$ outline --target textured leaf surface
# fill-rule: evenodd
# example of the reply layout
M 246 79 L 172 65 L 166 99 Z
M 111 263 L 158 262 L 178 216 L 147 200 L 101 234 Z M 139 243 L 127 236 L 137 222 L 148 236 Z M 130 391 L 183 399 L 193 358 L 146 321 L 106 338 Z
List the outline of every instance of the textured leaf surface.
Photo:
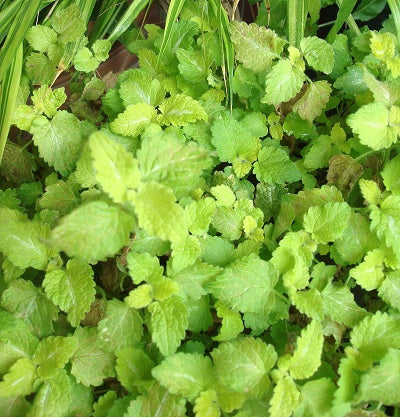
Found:
M 90 266 L 76 259 L 72 259 L 68 261 L 65 269 L 56 269 L 48 271 L 43 282 L 44 289 L 51 300 L 63 310 L 67 314 L 68 321 L 74 326 L 78 326 L 81 321 L 89 310 L 92 303 L 95 299 L 95 283 L 93 279 L 93 272 Z
M 133 224 L 133 218 L 118 208 L 103 201 L 93 201 L 79 207 L 62 219 L 60 223 L 52 232 L 52 238 L 53 242 L 70 256 L 74 256 L 83 261 L 91 261 L 114 255 L 124 244 L 127 240 Z
M 188 315 L 186 307 L 178 297 L 172 297 L 164 300 L 152 303 L 148 308 L 151 315 L 150 322 L 150 330 L 152 338 L 164 356 L 173 355 L 184 337 L 188 324 Z
M 159 365 L 152 370 L 152 375 L 173 394 L 179 394 L 184 397 L 192 400 L 198 396 L 200 392 L 211 387 L 213 382 L 213 373 L 212 364 L 210 359 L 199 354 L 181 353 L 177 353 L 168 357 Z

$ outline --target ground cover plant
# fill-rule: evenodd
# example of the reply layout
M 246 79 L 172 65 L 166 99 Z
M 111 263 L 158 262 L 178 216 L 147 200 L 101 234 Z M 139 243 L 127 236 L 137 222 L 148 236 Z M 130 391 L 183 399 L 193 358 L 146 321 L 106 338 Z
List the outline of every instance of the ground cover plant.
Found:
M 398 137 L 400 132 L 400 10 L 398 1 L 339 1 L 337 20 L 320 24 L 320 14 L 331 1 L 254 2 L 255 24 L 240 20 L 240 2 L 234 2 L 227 13 L 219 1 L 171 1 L 164 29 L 153 24 L 127 31 L 122 39 L 129 51 L 138 56 L 138 67 L 102 79 L 95 70 L 107 58 L 113 39 L 98 39 L 88 44 L 82 9 L 74 1 L 56 11 L 45 24 L 35 25 L 26 32 L 24 54 L 14 60 L 23 69 L 1 165 L 0 218 L 0 416 L 107 417 L 197 416 L 278 417 L 400 416 L 400 162 Z M 60 70 L 72 68 L 68 89 L 53 84 Z M 377 30 L 370 30 L 368 22 L 384 11 Z

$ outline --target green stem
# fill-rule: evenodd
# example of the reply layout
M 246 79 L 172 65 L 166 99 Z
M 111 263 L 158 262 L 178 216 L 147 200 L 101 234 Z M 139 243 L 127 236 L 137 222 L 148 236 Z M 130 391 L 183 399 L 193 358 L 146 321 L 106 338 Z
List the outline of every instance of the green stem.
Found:
M 388 0 L 387 2 L 391 11 L 394 21 L 396 29 L 398 41 L 399 45 L 400 43 L 400 0 Z
M 371 151 L 365 152 L 365 153 L 361 155 L 354 159 L 356 161 L 358 161 L 370 155 L 381 152 L 380 150 L 378 151 L 373 150 Z
M 26 144 L 22 146 L 20 150 L 21 152 L 27 148 L 27 147 L 33 143 L 33 139 L 31 139 L 31 140 L 26 143 Z
M 360 35 L 361 33 L 361 32 L 355 20 L 351 13 L 346 21 L 349 26 L 356 34 L 356 35 Z M 337 0 L 337 3 L 340 8 L 342 5 L 343 0 Z
M 292 46 L 299 47 L 301 39 L 303 39 L 307 13 L 306 4 L 306 0 L 288 0 L 288 34 L 289 44 Z

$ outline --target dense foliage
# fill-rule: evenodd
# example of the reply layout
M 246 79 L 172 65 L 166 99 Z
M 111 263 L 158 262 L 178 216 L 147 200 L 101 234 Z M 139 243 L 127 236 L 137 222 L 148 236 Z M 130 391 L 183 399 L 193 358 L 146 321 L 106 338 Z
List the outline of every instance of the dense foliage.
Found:
M 198 416 L 281 417 L 399 416 L 400 407 L 400 159 L 397 140 L 400 133 L 400 47 L 392 18 L 378 32 L 365 29 L 330 35 L 330 43 L 316 35 L 319 1 L 310 3 L 305 37 L 295 46 L 286 42 L 284 17 L 271 20 L 271 30 L 262 25 L 270 16 L 262 6 L 256 23 L 230 22 L 229 31 L 237 63 L 229 81 L 221 35 L 221 16 L 203 0 L 187 0 L 167 39 L 162 28 L 151 24 L 123 36 L 128 49 L 139 57 L 139 67 L 102 79 L 95 74 L 99 63 L 106 60 L 112 43 L 100 39 L 88 48 L 84 23 L 75 4 L 52 17 L 49 25 L 31 27 L 25 39 L 30 50 L 13 118 L 13 140 L 7 143 L 0 171 L 3 177 L 0 195 L 1 306 L 0 315 L 0 416 L 104 417 Z M 58 73 L 72 64 L 75 68 L 67 90 L 50 85 Z M 368 2 L 379 8 L 385 2 Z

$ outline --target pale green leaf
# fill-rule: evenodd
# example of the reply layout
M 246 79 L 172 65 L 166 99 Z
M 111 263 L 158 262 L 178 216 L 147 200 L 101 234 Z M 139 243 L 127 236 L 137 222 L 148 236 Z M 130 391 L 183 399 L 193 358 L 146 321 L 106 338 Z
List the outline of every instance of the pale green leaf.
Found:
M 276 64 L 268 74 L 266 78 L 265 90 L 266 94 L 261 101 L 265 103 L 275 105 L 288 101 L 294 97 L 295 97 L 302 87 L 305 77 L 302 71 L 292 65 L 289 60 L 281 60 Z
M 146 126 L 148 126 L 151 122 L 156 116 L 156 112 L 153 106 L 146 103 L 138 103 L 127 106 L 126 110 L 118 115 L 118 116 L 110 125 L 112 132 L 126 136 L 131 136 L 135 137 L 142 133 Z
M 256 175 L 258 180 L 271 184 L 282 184 L 295 182 L 301 179 L 301 174 L 294 162 L 291 161 L 286 151 L 282 148 L 275 146 L 264 146 L 260 151 L 258 155 L 258 161 L 254 163 L 254 172 Z
M 323 336 L 321 323 L 319 321 L 313 320 L 307 327 L 303 329 L 300 336 L 297 340 L 297 345 L 292 357 L 290 360 L 288 365 L 291 376 L 295 379 L 305 379 L 311 377 L 317 370 L 321 364 L 321 359 L 323 343 L 324 339 Z
M 367 253 L 367 254 L 361 263 L 349 271 L 349 275 L 355 279 L 358 285 L 359 285 L 367 291 L 371 291 L 378 288 L 382 282 L 384 278 L 384 266 L 383 264 L 385 256 L 385 252 L 378 248 Z
M 213 337 L 213 340 L 220 342 L 228 341 L 236 338 L 244 329 L 242 319 L 240 313 L 231 310 L 227 308 L 220 302 L 216 302 L 215 305 L 217 314 L 222 320 L 222 324 L 220 329 L 218 335 Z
M 390 125 L 394 122 L 390 117 L 391 113 L 382 103 L 374 102 L 374 103 L 363 105 L 357 112 L 350 115 L 347 119 L 347 123 L 351 128 L 359 137 L 361 143 L 375 150 L 378 150 L 390 147 L 397 139 L 397 129 Z
M 57 112 L 51 121 L 43 116 L 35 118 L 32 123 L 31 131 L 35 145 L 38 146 L 40 156 L 52 167 L 63 175 L 68 175 L 73 170 L 82 150 L 83 142 L 79 121 L 74 115 L 63 110 Z
M 277 359 L 276 353 L 272 345 L 268 345 L 260 339 L 246 336 L 233 341 L 220 343 L 218 347 L 211 352 L 218 381 L 223 385 L 231 388 L 240 393 L 256 392 L 258 388 L 264 389 L 268 387 L 269 383 L 268 373 L 275 363 Z
M 41 337 L 49 335 L 53 332 L 53 321 L 57 319 L 58 314 L 58 310 L 50 300 L 45 295 L 41 290 L 34 286 L 32 282 L 21 279 L 12 282 L 2 295 L 1 302 L 2 307 L 13 314 L 15 316 L 20 318 L 28 324 L 31 330 L 37 335 Z
M 71 370 L 71 374 L 75 377 L 77 381 L 86 386 L 100 386 L 105 378 L 107 378 L 115 376 L 114 365 L 114 356 L 101 349 L 96 328 L 86 327 L 78 327 L 74 334 L 78 341 L 78 348 L 71 359 L 72 366 Z
M 164 300 L 154 302 L 148 306 L 148 310 L 151 316 L 150 318 L 149 329 L 153 340 L 163 355 L 166 356 L 173 354 L 179 346 L 185 335 L 185 331 L 188 325 L 188 314 L 187 309 L 179 297 L 171 297 Z
M 149 357 L 143 350 L 138 349 L 131 347 L 118 351 L 116 354 L 117 358 L 116 363 L 116 371 L 118 379 L 124 387 L 130 392 L 136 392 L 138 387 L 142 386 L 147 381 L 151 380 L 151 371 L 154 365 L 153 361 Z
M 274 59 L 278 58 L 282 51 L 286 41 L 278 37 L 274 31 L 255 24 L 248 24 L 243 21 L 232 21 L 229 28 L 232 41 L 235 47 L 235 55 L 237 60 L 243 63 L 243 66 L 257 73 L 267 70 L 270 68 Z
M 133 225 L 133 218 L 115 206 L 109 204 L 104 201 L 94 201 L 85 204 L 79 207 L 66 216 L 62 218 L 59 224 L 52 232 L 52 241 L 70 256 L 74 256 L 84 261 L 92 261 L 112 256 L 126 243 Z
M 188 123 L 193 123 L 199 120 L 207 121 L 208 117 L 206 112 L 199 102 L 184 94 L 177 94 L 166 99 L 158 106 L 161 113 L 160 120 L 161 124 L 165 125 L 182 126 Z
M 333 203 L 329 202 L 322 206 L 318 206 L 310 207 L 304 217 L 304 227 L 307 232 L 311 233 L 313 238 L 319 243 L 327 243 L 335 240 L 341 236 L 347 225 L 351 214 L 351 207 L 346 203 Z
M 0 381 L 0 398 L 4 398 L 21 395 L 24 396 L 29 394 L 33 392 L 33 386 L 36 375 L 35 374 L 36 366 L 30 359 L 26 358 L 21 358 L 15 362 L 4 376 L 2 381 Z
M 86 27 L 85 21 L 82 17 L 78 6 L 74 3 L 64 9 L 57 10 L 52 18 L 51 25 L 55 31 L 59 34 L 59 38 L 60 42 L 64 43 L 73 42 L 77 40 L 84 34 Z
M 325 74 L 329 74 L 332 72 L 334 64 L 334 50 L 332 46 L 327 42 L 323 39 L 319 38 L 315 36 L 303 38 L 300 43 L 300 47 L 308 64 L 315 70 L 324 72 Z
M 107 302 L 106 310 L 104 318 L 98 323 L 99 338 L 104 342 L 104 349 L 108 351 L 113 351 L 127 347 L 137 345 L 140 341 L 143 333 L 142 320 L 139 313 L 124 303 L 116 299 L 112 299 Z
M 96 171 L 95 177 L 105 192 L 107 192 L 114 201 L 119 203 L 128 201 L 128 194 L 130 190 L 138 187 L 141 176 L 138 167 L 138 161 L 121 145 L 110 140 L 106 134 L 101 132 L 96 132 L 91 135 L 89 142 L 89 146 L 93 160 L 93 165 Z
M 274 389 L 272 397 L 270 401 L 270 407 L 269 412 L 271 417 L 290 417 L 299 404 L 300 394 L 293 380 L 289 376 L 285 376 L 280 379 Z
M 213 390 L 206 390 L 201 393 L 196 400 L 193 410 L 195 413 L 196 417 L 220 417 L 221 415 L 220 409 L 216 392 Z
M 133 201 L 136 213 L 138 217 L 139 225 L 145 229 L 150 235 L 155 235 L 164 240 L 177 241 L 181 240 L 187 233 L 187 226 L 185 223 L 183 208 L 176 203 L 176 199 L 172 191 L 167 187 L 154 182 L 141 185 Z
M 38 26 L 33 26 L 28 30 L 26 35 L 26 39 L 33 49 L 40 52 L 47 52 L 50 46 L 57 44 L 57 33 L 52 29 L 48 27 L 40 25 L 36 25 Z
M 52 269 L 47 272 L 43 282 L 43 286 L 48 296 L 62 311 L 66 312 L 68 321 L 74 326 L 78 326 L 81 321 L 89 310 L 92 303 L 95 299 L 95 283 L 93 279 L 93 272 L 91 267 L 85 263 L 75 259 L 70 259 L 67 264 L 65 269 Z
M 62 368 L 66 365 L 74 353 L 78 346 L 76 339 L 72 337 L 52 336 L 41 340 L 36 350 L 32 360 L 38 366 L 37 375 L 43 378 L 53 377 L 55 374 L 57 369 Z
M 380 402 L 386 405 L 399 405 L 400 379 L 400 350 L 389 349 L 388 353 L 384 356 L 380 362 L 380 364 L 371 369 L 361 377 L 360 386 L 359 384 L 360 399 L 367 402 L 372 401 Z
M 184 353 L 180 352 L 170 356 L 163 360 L 157 367 L 153 368 L 152 373 L 153 377 L 157 380 L 173 394 L 178 394 L 193 401 L 201 392 L 211 387 L 214 382 L 214 378 L 212 364 L 210 358 L 196 353 Z

